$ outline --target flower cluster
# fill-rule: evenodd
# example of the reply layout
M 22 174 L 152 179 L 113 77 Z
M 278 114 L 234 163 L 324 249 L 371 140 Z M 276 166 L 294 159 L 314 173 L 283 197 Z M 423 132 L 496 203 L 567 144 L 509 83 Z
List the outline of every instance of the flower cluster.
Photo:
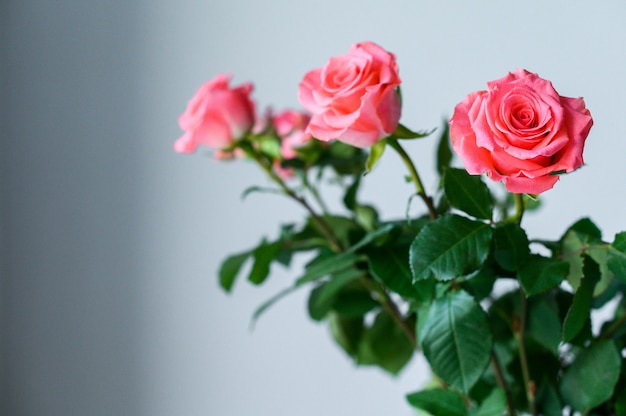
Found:
M 431 137 L 435 130 L 413 131 L 401 123 L 400 76 L 396 56 L 373 42 L 362 42 L 303 76 L 297 95 L 305 111 L 289 110 L 257 112 L 250 82 L 231 88 L 228 76 L 220 75 L 200 88 L 179 120 L 184 135 L 173 144 L 176 151 L 191 154 L 200 144 L 214 150 L 216 158 L 250 160 L 261 168 L 277 188 L 253 187 L 247 191 L 280 193 L 294 201 L 308 214 L 304 223 L 282 224 L 277 238 L 263 238 L 257 246 L 226 258 L 219 270 L 220 285 L 228 292 L 245 269 L 252 284 L 263 284 L 275 263 L 288 267 L 293 256 L 307 252 L 310 260 L 291 285 L 257 309 L 255 320 L 276 301 L 295 290 L 309 286 L 308 313 L 314 321 L 327 321 L 338 346 L 359 365 L 375 365 L 395 375 L 403 369 L 417 350 L 422 352 L 436 377 L 429 388 L 406 396 L 411 405 L 434 415 L 561 415 L 564 410 L 597 415 L 626 414 L 626 373 L 622 371 L 626 341 L 626 232 L 618 233 L 611 243 L 605 241 L 599 228 L 587 217 L 576 222 L 555 240 L 530 240 L 522 226 L 523 215 L 538 205 L 538 195 L 552 188 L 562 175 L 583 166 L 583 149 L 593 121 L 583 99 L 561 96 L 549 81 L 521 68 L 468 95 L 455 107 L 451 119 L 440 130 L 435 161 L 439 182 L 435 190 L 426 189 L 403 141 Z M 388 147 L 397 152 L 406 168 L 416 196 L 422 199 L 424 212 L 401 219 L 383 220 L 374 206 L 360 201 L 359 190 L 365 173 L 370 172 Z M 340 186 L 345 213 L 331 213 L 325 201 L 324 186 Z M 619 305 L 613 314 L 592 331 L 592 313 L 612 301 Z M 506 187 L 504 194 L 483 182 L 482 174 Z M 496 281 L 514 282 L 509 291 L 497 290 Z M 455 167 L 454 151 L 465 168 Z

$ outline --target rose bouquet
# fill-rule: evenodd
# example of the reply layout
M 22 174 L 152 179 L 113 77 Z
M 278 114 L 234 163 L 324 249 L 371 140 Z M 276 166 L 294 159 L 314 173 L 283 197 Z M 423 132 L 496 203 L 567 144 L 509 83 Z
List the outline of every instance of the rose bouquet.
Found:
M 522 227 L 524 213 L 539 206 L 540 194 L 552 188 L 562 175 L 583 166 L 583 148 L 593 122 L 582 98 L 560 96 L 550 82 L 527 70 L 518 70 L 487 84 L 487 89 L 471 93 L 455 107 L 451 120 L 438 130 L 415 131 L 401 124 L 401 82 L 395 56 L 372 42 L 363 42 L 304 75 L 297 93 L 305 111 L 258 112 L 251 98 L 252 84 L 229 87 L 229 77 L 220 75 L 200 88 L 179 120 L 184 135 L 175 144 L 176 151 L 190 153 L 200 145 L 210 147 L 218 159 L 243 160 L 255 162 L 275 185 L 271 188 L 252 187 L 244 192 L 276 192 L 293 200 L 307 215 L 301 223 L 281 224 L 277 238 L 263 239 L 257 246 L 226 258 L 218 271 L 221 288 L 230 292 L 237 277 L 247 269 L 247 279 L 258 286 L 268 278 L 273 263 L 288 266 L 294 256 L 305 253 L 309 261 L 288 287 L 259 307 L 253 318 L 257 319 L 269 306 L 295 290 L 309 288 L 308 311 L 313 321 L 326 321 L 339 347 L 359 365 L 374 365 L 396 375 L 418 350 L 425 355 L 434 377 L 426 389 L 406 395 L 411 406 L 433 415 L 490 415 L 541 414 L 626 415 L 626 374 L 621 370 L 626 339 L 626 233 L 619 233 L 608 243 L 597 226 L 588 218 L 580 219 L 553 240 L 533 240 Z M 388 147 L 398 153 L 407 170 L 407 179 L 415 188 L 415 195 L 423 202 L 422 214 L 382 221 L 376 208 L 359 200 L 359 188 Z M 435 154 L 439 185 L 427 190 L 402 141 L 437 138 Z M 344 211 L 331 213 L 326 206 L 322 184 L 330 183 L 341 188 Z

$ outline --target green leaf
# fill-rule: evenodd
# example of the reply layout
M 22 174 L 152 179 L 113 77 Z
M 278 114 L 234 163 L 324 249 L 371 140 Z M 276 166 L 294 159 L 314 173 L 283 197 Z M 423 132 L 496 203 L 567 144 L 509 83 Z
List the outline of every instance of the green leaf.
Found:
M 375 364 L 392 374 L 398 374 L 401 369 L 409 362 L 413 354 L 414 350 L 413 346 L 407 336 L 389 313 L 385 310 L 381 310 L 377 315 L 372 326 L 366 330 L 359 346 L 359 351 L 357 361 L 360 364 Z
M 487 186 L 481 179 L 480 175 L 470 175 L 463 169 L 447 168 L 444 174 L 444 189 L 446 197 L 452 206 L 461 210 L 474 217 L 485 219 L 492 219 L 493 203 L 491 195 Z
M 270 243 L 263 241 L 252 253 L 254 261 L 253 265 L 248 277 L 249 281 L 257 285 L 263 283 L 269 274 L 271 262 L 277 257 L 281 249 L 281 244 L 278 242 Z
M 614 273 L 615 277 L 619 279 L 623 282 L 626 282 L 626 232 L 621 232 L 616 235 L 614 241 L 611 245 L 607 255 L 607 264 L 609 269 Z
M 435 130 L 435 129 L 428 131 L 413 131 L 403 125 L 399 123 L 396 129 L 392 134 L 391 137 L 398 139 L 410 139 L 423 138 L 428 136 L 432 134 Z
M 583 259 L 582 261 L 584 242 L 584 236 L 573 230 L 569 230 L 561 240 L 561 257 L 569 263 L 569 272 L 567 276 L 568 281 L 574 290 L 578 289 L 582 277 Z
M 494 233 L 494 242 L 495 244 L 494 257 L 496 261 L 503 269 L 514 272 L 518 270 L 525 262 L 529 256 L 530 252 L 529 245 L 529 241 L 525 232 L 517 223 L 506 223 L 495 228 Z
M 601 404 L 611 397 L 619 377 L 621 362 L 621 356 L 612 341 L 605 340 L 598 342 L 583 350 L 577 355 L 572 364 L 564 373 L 561 381 L 560 390 L 563 398 L 573 409 L 582 413 Z
M 581 234 L 588 236 L 588 239 L 592 241 L 600 241 L 602 238 L 602 234 L 600 229 L 588 218 L 581 218 L 575 223 L 569 227 L 568 231 L 575 231 Z
M 332 310 L 342 316 L 347 317 L 361 317 L 376 308 L 380 306 L 379 302 L 372 298 L 371 294 L 368 290 L 349 287 L 346 287 L 338 293 L 333 299 L 331 307 Z
M 364 261 L 367 259 L 364 255 L 353 253 L 343 253 L 334 255 L 315 262 L 308 266 L 304 275 L 297 279 L 296 286 L 317 280 L 323 277 L 340 272 L 353 267 L 357 262 Z
M 251 256 L 252 252 L 248 251 L 248 252 L 232 255 L 225 259 L 221 265 L 219 272 L 219 281 L 221 286 L 225 291 L 230 292 L 235 280 L 241 269 L 241 268 L 248 258 Z
M 466 394 L 480 378 L 489 362 L 492 344 L 492 339 L 486 315 L 474 298 L 464 291 L 457 291 L 445 295 L 432 303 L 427 313 L 419 315 L 418 337 L 425 356 L 434 372 L 446 383 Z
M 289 294 L 299 288 L 295 286 L 291 286 L 281 291 L 266 301 L 257 308 L 253 314 L 251 321 L 251 327 L 253 327 L 262 314 L 266 312 L 271 306 Z
M 257 186 L 250 186 L 244 190 L 241 196 L 242 200 L 252 193 L 259 192 L 259 193 L 263 193 L 284 194 L 281 190 L 274 188 L 263 187 Z
M 468 274 L 478 269 L 488 256 L 490 249 L 492 234 L 492 229 L 488 224 L 474 221 L 455 215 L 443 215 L 433 222 L 423 227 L 412 244 L 410 250 L 410 263 L 414 282 L 432 277 L 444 281 Z
M 529 299 L 528 316 L 528 326 L 527 333 L 528 337 L 533 339 L 555 355 L 558 355 L 558 347 L 560 343 L 562 330 L 559 315 L 558 306 L 552 297 L 534 297 Z
M 361 278 L 364 276 L 364 271 L 350 268 L 337 273 L 332 276 L 330 280 L 322 285 L 317 302 L 324 303 L 330 301 L 344 286 L 351 282 Z
M 495 388 L 489 395 L 489 396 L 484 399 L 479 408 L 475 416 L 496 416 L 501 415 L 506 412 L 506 396 L 504 391 L 500 388 Z
M 446 168 L 449 168 L 453 155 L 450 144 L 449 131 L 449 124 L 446 119 L 444 122 L 444 127 L 439 139 L 437 150 L 437 164 L 436 164 L 438 175 L 443 175 Z
M 423 300 L 430 299 L 434 283 L 431 286 L 430 290 L 424 287 L 425 291 L 420 291 L 421 287 L 417 288 L 412 283 L 412 276 L 409 264 L 409 251 L 407 246 L 384 245 L 384 246 L 368 249 L 366 253 L 369 260 L 370 271 L 377 280 L 393 291 L 408 299 Z
M 394 224 L 389 223 L 375 230 L 369 232 L 360 240 L 348 249 L 346 252 L 354 252 L 366 246 L 381 237 L 389 234 L 394 228 Z
M 363 317 L 354 318 L 344 317 L 332 312 L 328 316 L 329 326 L 334 339 L 344 350 L 350 357 L 355 357 L 358 352 L 358 347 L 364 332 Z
M 467 412 L 465 404 L 461 396 L 455 391 L 439 388 L 434 388 L 413 393 L 406 396 L 408 402 L 414 407 L 425 411 L 434 416 L 466 416 Z
M 519 280 L 524 289 L 529 296 L 549 290 L 559 285 L 566 277 L 569 270 L 569 266 L 567 262 L 548 258 L 538 255 L 531 255 L 521 266 L 518 274 Z
M 383 154 L 387 144 L 387 139 L 381 139 L 371 147 L 365 166 L 365 170 L 364 174 L 370 173 Z
M 356 197 L 359 188 L 362 175 L 355 175 L 354 179 L 351 185 L 347 189 L 345 194 L 343 198 L 343 202 L 346 208 L 353 212 L 357 205 Z
M 593 298 L 594 287 L 599 280 L 601 275 L 598 264 L 589 257 L 584 257 L 583 275 L 580 286 L 576 292 L 571 306 L 566 316 L 563 326 L 563 341 L 568 342 L 572 341 L 577 334 L 582 330 L 585 323 L 590 320 L 590 314 Z

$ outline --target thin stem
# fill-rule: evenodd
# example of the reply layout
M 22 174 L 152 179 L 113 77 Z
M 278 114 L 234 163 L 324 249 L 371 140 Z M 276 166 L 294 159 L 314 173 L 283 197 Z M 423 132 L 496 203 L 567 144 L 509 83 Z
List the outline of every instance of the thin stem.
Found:
M 622 316 L 617 320 L 611 324 L 603 334 L 601 334 L 600 339 L 605 339 L 610 338 L 625 322 L 626 324 L 626 314 Z
M 417 348 L 417 343 L 415 330 L 404 318 L 398 308 L 389 295 L 386 290 L 370 278 L 364 278 L 362 280 L 365 286 L 371 291 L 377 293 L 380 298 L 379 303 L 389 312 L 392 317 L 398 324 L 412 344 L 414 348 Z
M 520 309 L 519 326 L 516 332 L 516 338 L 519 350 L 522 373 L 524 381 L 526 394 L 530 412 L 534 416 L 538 415 L 535 403 L 535 394 L 536 386 L 530 375 L 526 350 L 525 346 L 525 342 L 527 318 L 527 301 L 524 289 L 520 286 Z
M 309 191 L 322 210 L 325 214 L 328 213 L 328 209 L 325 203 L 321 197 L 321 196 L 315 187 L 312 186 L 309 181 L 306 172 L 302 174 L 302 180 L 305 188 Z
M 266 160 L 253 149 L 248 149 L 250 154 L 266 173 L 281 189 L 285 194 L 297 202 L 307 210 L 313 220 L 320 228 L 328 240 L 332 250 L 338 253 L 342 251 L 342 247 L 328 224 L 320 217 L 303 197 L 298 195 L 286 185 L 284 181 L 280 178 L 272 168 L 270 163 Z
M 388 138 L 388 143 L 400 156 L 408 169 L 413 182 L 415 185 L 417 193 L 422 199 L 428 208 L 430 218 L 434 221 L 437 217 L 437 214 L 432 198 L 427 195 L 424 189 L 422 182 L 415 166 L 410 157 L 396 139 Z
M 506 398 L 507 414 L 509 416 L 513 416 L 515 415 L 512 396 L 504 378 L 502 369 L 499 361 L 494 351 L 492 349 L 491 356 L 491 362 L 498 385 L 502 388 L 505 393 Z

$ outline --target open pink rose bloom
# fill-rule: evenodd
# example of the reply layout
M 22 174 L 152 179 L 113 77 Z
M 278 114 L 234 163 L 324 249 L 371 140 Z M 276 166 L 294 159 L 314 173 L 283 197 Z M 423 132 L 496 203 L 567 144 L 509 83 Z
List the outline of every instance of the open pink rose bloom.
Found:
M 347 54 L 332 57 L 325 66 L 308 72 L 300 83 L 298 96 L 301 103 L 312 115 L 307 131 L 317 139 L 327 141 L 336 139 L 357 147 L 368 147 L 392 133 L 398 125 L 401 111 L 400 100 L 395 90 L 400 84 L 395 56 L 372 42 L 363 42 L 352 46 Z
M 473 92 L 457 105 L 450 121 L 450 135 L 453 148 L 461 158 L 470 174 L 487 174 L 493 181 L 503 181 L 508 191 L 515 193 L 539 194 L 552 188 L 559 178 L 558 173 L 571 172 L 583 164 L 583 148 L 593 122 L 582 98 L 571 98 L 560 96 L 549 81 L 525 70 L 518 70 L 500 79 L 488 83 L 488 90 Z
M 186 132 L 174 144 L 174 148 L 177 152 L 188 153 L 194 152 L 200 144 L 216 150 L 227 148 L 244 135 L 251 129 L 255 121 L 255 113 L 254 104 L 249 97 L 253 88 L 252 84 L 248 83 L 232 88 L 228 85 L 230 77 L 220 73 L 212 80 L 202 85 L 188 104 L 186 111 L 180 116 L 179 121 L 180 127 Z

